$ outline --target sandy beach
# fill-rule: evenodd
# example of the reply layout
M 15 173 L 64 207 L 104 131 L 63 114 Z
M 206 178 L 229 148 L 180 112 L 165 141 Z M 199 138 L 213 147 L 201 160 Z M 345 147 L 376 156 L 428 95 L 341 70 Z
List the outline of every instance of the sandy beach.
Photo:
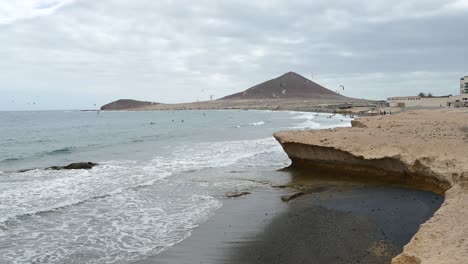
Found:
M 0 80 L 0 264 L 468 264 L 468 39 L 468 0 L 324 1 L 184 1 L 0 0 L 0 66 L 3 70 Z
M 245 197 L 223 200 L 223 207 L 210 219 L 195 230 L 190 237 L 166 251 L 149 259 L 136 263 L 143 264 L 223 263 L 373 263 L 387 263 L 402 250 L 403 245 L 407 243 L 417 230 L 420 224 L 429 219 L 442 202 L 444 198 L 431 192 L 419 191 L 395 187 L 388 187 L 358 183 L 335 182 L 331 184 L 316 181 L 305 171 L 272 172 L 272 176 L 276 174 L 288 174 L 291 178 L 290 184 L 300 184 L 306 194 L 287 203 L 281 201 L 281 196 L 296 191 L 292 189 L 269 188 L 259 189 Z

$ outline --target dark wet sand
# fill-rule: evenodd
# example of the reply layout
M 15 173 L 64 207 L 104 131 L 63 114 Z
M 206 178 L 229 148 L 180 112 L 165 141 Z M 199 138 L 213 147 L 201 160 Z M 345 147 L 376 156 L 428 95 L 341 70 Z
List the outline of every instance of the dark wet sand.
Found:
M 144 264 L 225 263 L 289 263 L 293 264 L 306 263 L 390 263 L 391 259 L 401 251 L 403 247 L 417 231 L 420 224 L 430 218 L 443 202 L 443 197 L 429 192 L 392 187 L 322 186 L 315 189 L 310 193 L 288 203 L 281 202 L 280 197 L 290 190 L 260 189 L 247 197 L 223 200 L 223 207 L 209 220 L 196 229 L 189 238 L 160 254 L 138 263 Z

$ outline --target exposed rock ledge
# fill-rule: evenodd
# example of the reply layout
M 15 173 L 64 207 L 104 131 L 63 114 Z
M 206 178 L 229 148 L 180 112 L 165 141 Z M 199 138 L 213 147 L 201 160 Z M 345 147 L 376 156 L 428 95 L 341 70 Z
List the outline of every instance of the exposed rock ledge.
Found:
M 363 118 L 353 123 L 353 128 L 345 128 L 330 130 L 281 132 L 274 134 L 292 161 L 292 166 L 332 172 L 345 177 L 399 184 L 445 193 L 446 198 L 444 203 L 431 219 L 424 223 L 401 254 L 393 259 L 392 264 L 443 264 L 468 263 L 468 110 L 445 110 L 426 110 L 406 112 L 395 116 L 384 116 Z

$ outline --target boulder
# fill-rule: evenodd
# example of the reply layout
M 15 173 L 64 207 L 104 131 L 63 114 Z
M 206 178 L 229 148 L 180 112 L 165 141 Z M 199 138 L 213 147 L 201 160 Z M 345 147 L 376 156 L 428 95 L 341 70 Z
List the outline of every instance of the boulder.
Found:
M 228 198 L 235 198 L 245 196 L 251 194 L 250 192 L 228 192 L 224 195 Z
M 281 200 L 284 202 L 288 202 L 301 196 L 305 194 L 304 192 L 296 192 L 298 193 L 294 193 L 289 195 L 285 195 L 281 197 Z
M 79 162 L 77 163 L 72 163 L 66 166 L 52 166 L 45 169 L 48 170 L 71 170 L 88 169 L 92 169 L 93 167 L 98 165 L 97 163 L 89 162 Z

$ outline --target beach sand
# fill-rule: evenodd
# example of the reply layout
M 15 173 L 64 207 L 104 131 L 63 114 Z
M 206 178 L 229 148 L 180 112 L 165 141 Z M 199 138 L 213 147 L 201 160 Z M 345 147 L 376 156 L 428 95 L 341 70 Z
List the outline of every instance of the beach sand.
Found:
M 433 213 L 442 204 L 443 197 L 430 192 L 391 187 L 367 186 L 358 184 L 326 185 L 315 186 L 312 182 L 307 194 L 287 203 L 281 201 L 281 196 L 294 191 L 290 189 L 259 188 L 250 195 L 233 199 L 223 199 L 223 207 L 209 220 L 193 231 L 191 236 L 163 253 L 136 263 L 143 264 L 230 263 L 390 263 L 391 259 L 402 251 L 403 245 L 407 243 L 418 229 L 419 225 L 431 217 Z

